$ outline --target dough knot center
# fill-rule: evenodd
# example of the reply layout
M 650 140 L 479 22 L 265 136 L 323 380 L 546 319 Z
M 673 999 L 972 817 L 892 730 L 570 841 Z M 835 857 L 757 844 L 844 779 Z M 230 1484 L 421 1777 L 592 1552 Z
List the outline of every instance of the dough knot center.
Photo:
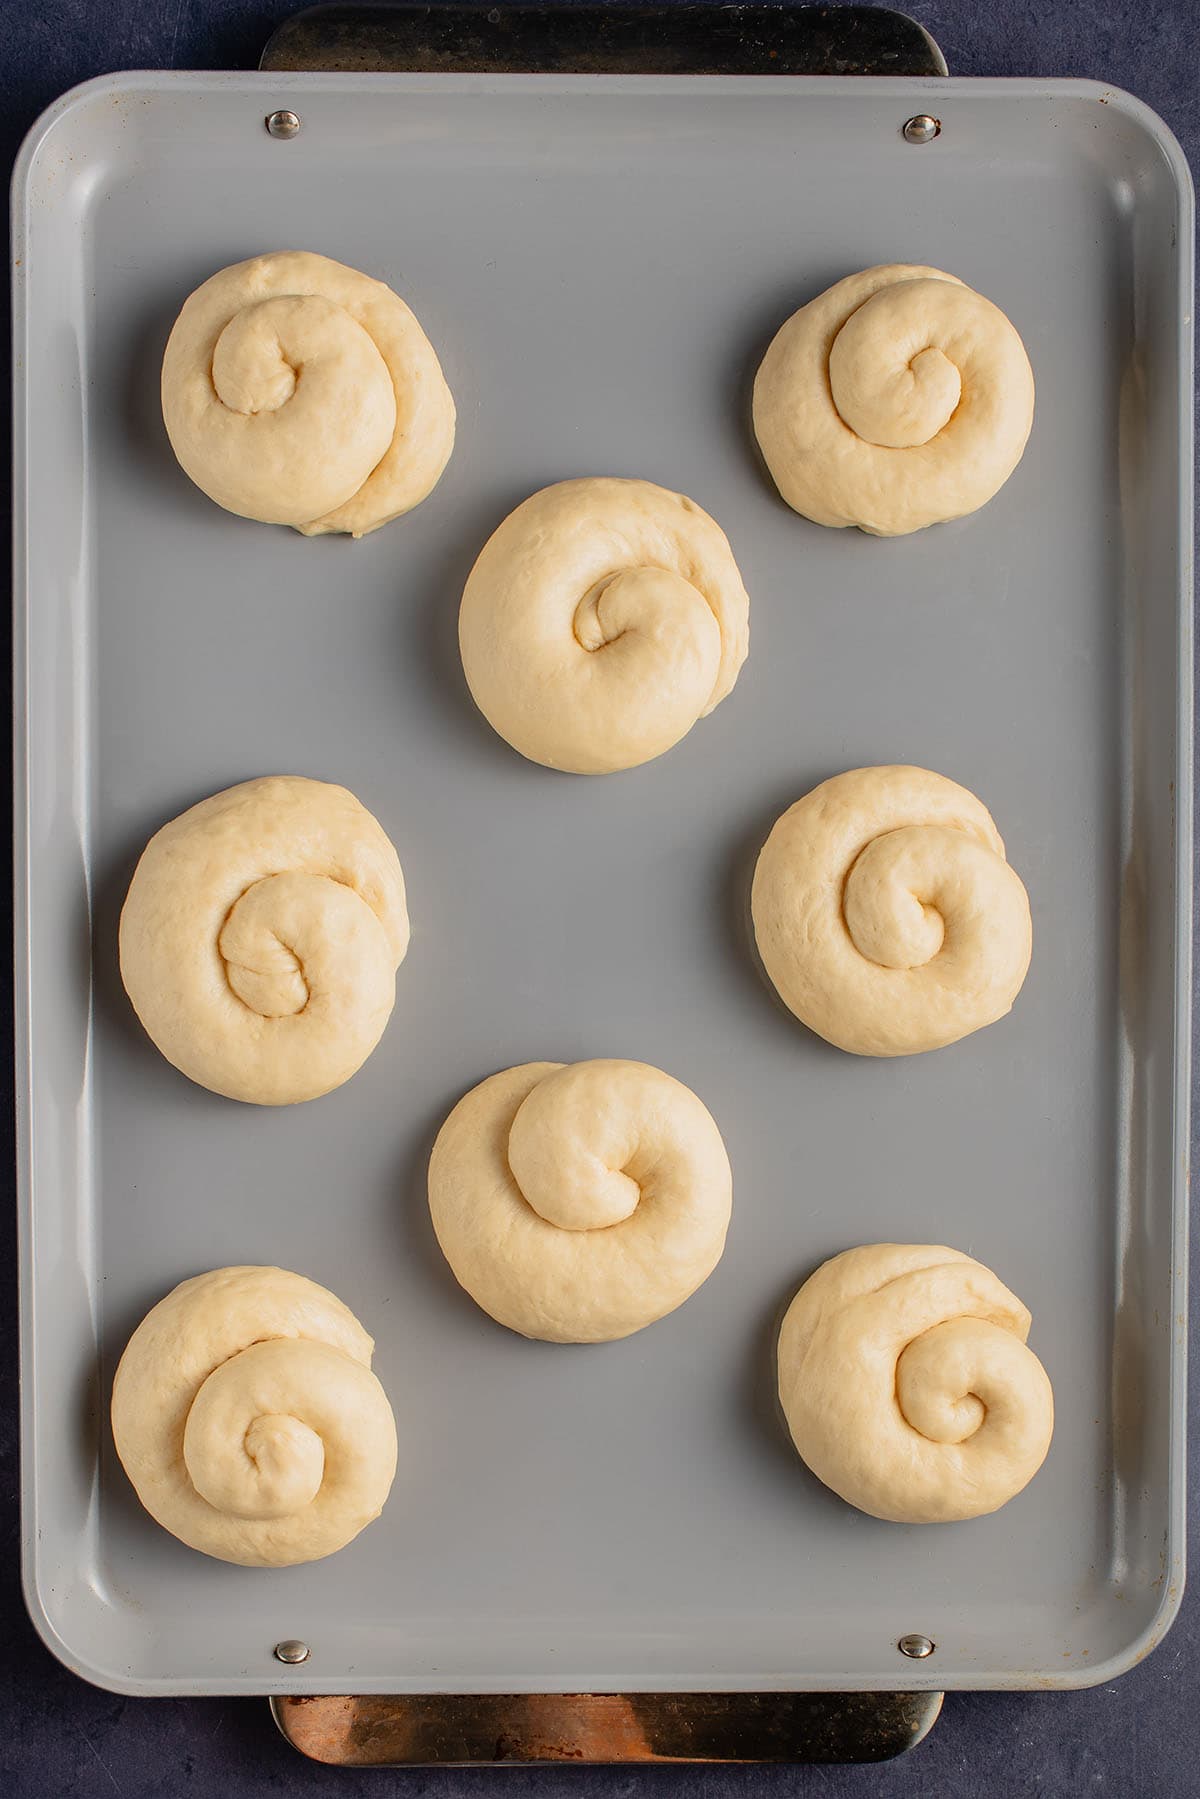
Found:
M 948 289 L 946 282 L 908 281 L 883 287 L 853 312 L 836 334 L 829 355 L 829 380 L 834 404 L 841 419 L 862 442 L 893 449 L 916 448 L 933 440 L 953 418 L 962 397 L 963 383 L 949 332 L 945 343 L 937 342 L 938 315 L 930 306 L 930 290 Z

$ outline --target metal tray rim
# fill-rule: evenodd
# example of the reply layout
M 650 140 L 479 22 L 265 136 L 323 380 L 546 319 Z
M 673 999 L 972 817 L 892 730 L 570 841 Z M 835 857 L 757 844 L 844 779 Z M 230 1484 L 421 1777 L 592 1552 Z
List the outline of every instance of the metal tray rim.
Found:
M 432 87 L 468 91 L 565 92 L 601 89 L 616 82 L 631 89 L 689 92 L 790 92 L 811 97 L 868 92 L 872 94 L 997 97 L 1019 94 L 1067 99 L 1092 95 L 1140 126 L 1165 155 L 1177 183 L 1194 205 L 1194 178 L 1179 140 L 1161 115 L 1129 90 L 1092 78 L 1054 78 L 967 76 L 887 76 L 715 75 L 512 73 L 362 73 L 237 70 L 161 70 L 129 68 L 91 77 L 70 87 L 48 105 L 27 130 L 14 163 L 10 186 L 14 229 L 18 223 L 30 167 L 43 140 L 61 120 L 96 96 L 105 93 L 231 90 L 260 91 L 266 86 L 288 92 L 335 92 L 349 82 L 359 92 L 395 92 Z M 14 285 L 21 281 L 19 268 L 14 271 Z

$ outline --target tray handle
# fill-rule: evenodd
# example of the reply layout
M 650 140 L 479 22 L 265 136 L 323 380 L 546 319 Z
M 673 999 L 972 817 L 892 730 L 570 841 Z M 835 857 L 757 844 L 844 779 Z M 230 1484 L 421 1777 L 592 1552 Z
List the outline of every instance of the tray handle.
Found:
M 271 1702 L 273 1717 L 288 1743 L 311 1760 L 341 1766 L 488 1765 L 568 1762 L 587 1765 L 666 1763 L 865 1763 L 891 1759 L 918 1745 L 936 1722 L 944 1698 L 940 1692 L 862 1693 L 489 1695 L 275 1697 Z
M 462 3 L 423 5 L 388 2 L 381 4 L 321 4 L 297 13 L 276 28 L 259 59 L 263 71 L 568 73 L 945 76 L 947 64 L 936 42 L 920 24 L 900 12 L 873 6 L 661 4 L 561 5 Z

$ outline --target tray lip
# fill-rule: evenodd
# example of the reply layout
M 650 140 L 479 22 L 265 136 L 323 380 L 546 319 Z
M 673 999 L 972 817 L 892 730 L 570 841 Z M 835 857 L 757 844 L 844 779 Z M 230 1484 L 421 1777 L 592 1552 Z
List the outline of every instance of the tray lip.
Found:
M 1165 157 L 1187 206 L 1195 205 L 1191 168 L 1177 136 L 1159 113 L 1127 89 L 1092 78 L 1058 77 L 795 75 L 487 73 L 216 70 L 166 70 L 127 68 L 92 77 L 68 88 L 42 111 L 26 131 L 14 162 L 9 191 L 15 228 L 32 166 L 44 140 L 57 125 L 98 96 L 137 93 L 280 90 L 290 92 L 334 92 L 348 84 L 357 93 L 407 92 L 415 89 L 534 92 L 573 92 L 606 90 L 751 93 L 789 92 L 811 98 L 867 93 L 885 96 L 915 94 L 996 99 L 1012 95 L 1049 99 L 1094 98 L 1141 127 Z M 20 268 L 14 268 L 14 282 L 20 279 Z
M 1124 89 L 1091 79 L 958 77 L 481 74 L 122 70 L 80 82 L 49 105 L 28 130 L 16 158 L 10 185 L 13 394 L 12 577 L 15 1135 L 18 1244 L 22 1588 L 28 1615 L 44 1645 L 71 1671 L 102 1689 L 132 1696 L 215 1694 L 321 1694 L 387 1691 L 372 1680 L 323 1680 L 318 1673 L 253 1674 L 206 1682 L 177 1676 L 138 1678 L 80 1655 L 61 1637 L 45 1604 L 33 1518 L 37 1515 L 35 1365 L 33 1350 L 32 1070 L 33 1034 L 29 923 L 30 841 L 28 722 L 28 467 L 24 438 L 27 416 L 27 256 L 30 176 L 46 138 L 62 122 L 103 94 L 235 91 L 277 93 L 455 91 L 687 91 L 724 95 L 775 90 L 831 99 L 853 93 L 990 98 L 1095 99 L 1142 130 L 1166 161 L 1178 199 L 1177 292 L 1180 450 L 1177 510 L 1180 527 L 1176 614 L 1176 762 L 1174 774 L 1174 870 L 1173 1168 L 1171 1206 L 1173 1332 L 1167 1479 L 1166 1564 L 1154 1613 L 1135 1638 L 1105 1660 L 1082 1668 L 993 1679 L 945 1679 L 942 1673 L 853 1682 L 832 1673 L 809 1690 L 970 1690 L 1075 1689 L 1102 1684 L 1126 1672 L 1158 1646 L 1178 1615 L 1185 1583 L 1186 1394 L 1192 1025 L 1194 457 L 1194 183 L 1185 154 L 1169 126 L 1151 107 Z M 717 1678 L 704 1682 L 707 1691 L 746 1691 Z M 511 1691 L 511 1683 L 493 1682 L 470 1691 Z M 700 1685 L 676 1688 L 659 1680 L 656 1690 L 701 1691 Z M 578 1690 L 570 1679 L 545 1691 Z

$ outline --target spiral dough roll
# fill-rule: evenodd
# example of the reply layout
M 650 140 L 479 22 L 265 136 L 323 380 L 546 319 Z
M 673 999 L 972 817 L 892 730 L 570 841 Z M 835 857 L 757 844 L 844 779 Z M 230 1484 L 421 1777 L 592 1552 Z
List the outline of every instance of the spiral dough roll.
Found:
M 722 1255 L 731 1207 L 731 1172 L 721 1135 L 706 1107 L 686 1086 L 654 1067 L 625 1060 L 593 1060 L 570 1065 L 545 1062 L 515 1066 L 484 1081 L 458 1103 L 439 1132 L 429 1168 L 429 1198 L 435 1233 L 457 1280 L 488 1314 L 517 1333 L 554 1342 L 596 1342 L 627 1336 L 674 1310 L 707 1279 Z
M 184 471 L 216 504 L 242 517 L 292 526 L 307 536 L 342 531 L 360 537 L 413 508 L 434 488 L 454 447 L 455 407 L 435 353 L 412 312 L 385 283 L 309 251 L 265 254 L 224 269 L 204 282 L 185 302 L 166 345 L 161 382 L 163 416 L 170 442 Z
M 1048 1376 L 1026 1342 L 1032 1320 L 1027 1309 L 986 1267 L 958 1251 L 938 1246 L 876 1245 L 849 1249 L 821 1266 L 795 1296 L 783 1321 L 778 1348 L 779 1397 L 798 1453 L 816 1476 L 856 1508 L 887 1521 L 919 1523 L 966 1519 L 995 1511 L 1025 1487 L 1045 1460 L 1053 1429 L 1053 1398 Z
M 201 802 L 158 831 L 141 855 L 119 921 L 122 981 L 143 1026 L 165 1057 L 191 1079 L 221 1095 L 258 1104 L 283 1105 L 318 1097 L 345 1082 L 378 1044 L 393 1007 L 395 973 L 407 949 L 409 930 L 402 871 L 394 848 L 373 816 L 344 788 L 300 777 L 267 777 L 240 784 Z
M 380 1513 L 393 1481 L 397 1455 L 395 1423 L 387 1397 L 370 1367 L 374 1342 L 336 1296 L 305 1277 L 273 1267 L 240 1266 L 221 1269 L 186 1280 L 156 1305 L 134 1332 L 117 1367 L 112 1398 L 112 1426 L 118 1455 L 144 1507 L 164 1528 L 191 1547 L 221 1560 L 251 1566 L 282 1566 L 319 1559 L 343 1547 Z
M 639 479 L 594 478 L 565 481 L 536 493 L 505 519 L 484 547 L 468 579 L 460 609 L 460 644 L 465 676 L 476 704 L 500 736 L 533 762 L 576 773 L 605 773 L 644 763 L 670 748 L 729 694 L 747 654 L 749 602 L 728 542 L 718 525 L 691 500 Z
M 891 1057 L 940 1048 L 1007 1014 L 1028 972 L 1032 945 L 1029 905 L 1023 883 L 1005 859 L 1004 845 L 986 808 L 970 792 L 938 774 L 914 767 L 884 766 L 851 771 L 824 782 L 785 812 L 772 829 L 757 862 L 752 891 L 753 926 L 764 968 L 786 1005 L 808 1027 L 845 1051 Z
M 973 512 L 994 496 L 1019 463 L 1032 425 L 1035 384 L 1025 349 L 1015 328 L 1000 309 L 952 275 L 920 265 L 887 265 L 847 277 L 793 315 L 778 331 L 757 373 L 753 402 L 754 426 L 763 455 L 782 496 L 792 508 L 823 526 L 854 526 L 880 536 L 900 535 Z

